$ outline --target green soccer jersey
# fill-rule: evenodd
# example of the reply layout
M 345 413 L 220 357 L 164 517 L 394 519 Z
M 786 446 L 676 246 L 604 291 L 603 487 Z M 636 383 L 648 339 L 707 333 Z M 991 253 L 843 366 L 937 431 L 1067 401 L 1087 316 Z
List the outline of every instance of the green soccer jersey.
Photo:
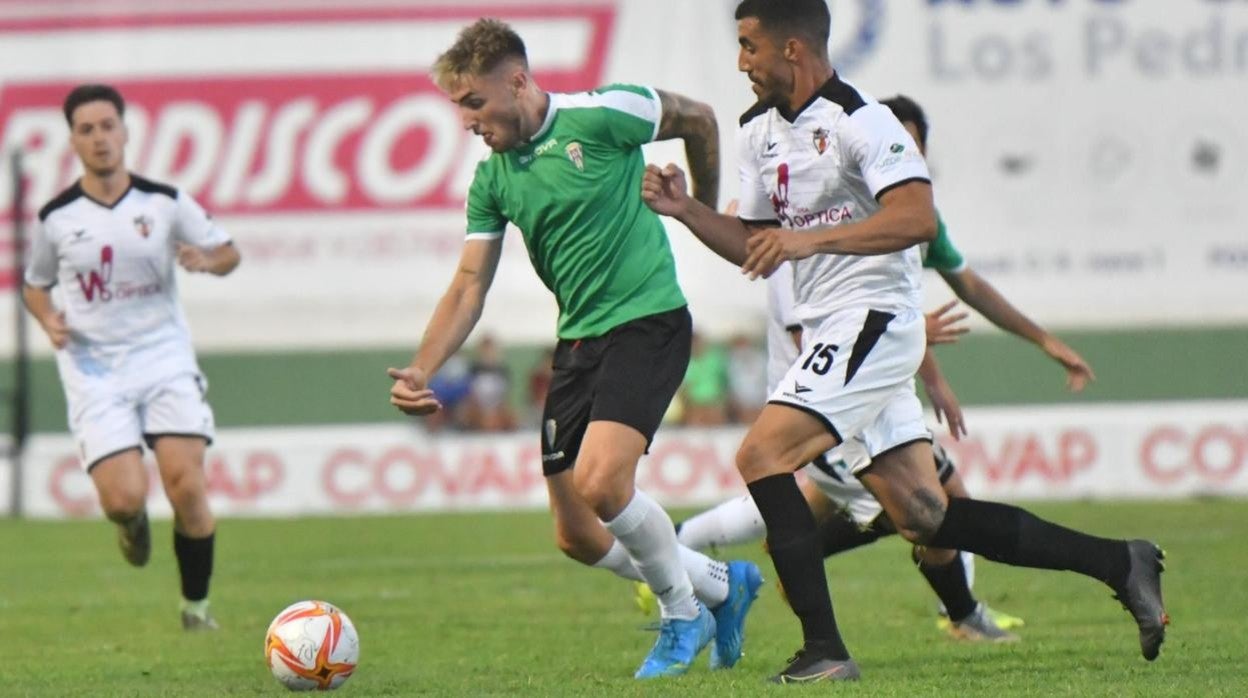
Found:
M 923 257 L 923 267 L 951 273 L 959 272 L 966 267 L 966 263 L 962 255 L 952 242 L 948 234 L 945 222 L 937 212 L 938 230 L 936 238 L 930 243 L 925 246 Z
M 640 146 L 655 139 L 661 111 L 657 94 L 649 88 L 629 85 L 610 85 L 588 93 L 550 94 L 550 105 L 544 124 L 528 143 L 504 153 L 495 153 L 478 165 L 467 199 L 467 239 L 499 237 L 509 220 L 521 231 L 534 269 L 556 298 L 559 308 L 558 337 L 568 339 L 599 336 L 630 320 L 678 308 L 687 304 L 676 279 L 674 260 L 664 228 L 657 215 L 644 204 L 639 193 L 644 165 Z

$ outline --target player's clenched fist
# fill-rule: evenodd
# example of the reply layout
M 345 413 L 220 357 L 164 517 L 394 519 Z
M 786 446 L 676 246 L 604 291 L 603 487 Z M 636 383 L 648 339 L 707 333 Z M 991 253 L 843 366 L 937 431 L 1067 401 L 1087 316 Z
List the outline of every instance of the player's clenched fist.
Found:
M 670 163 L 662 169 L 655 165 L 648 165 L 643 176 L 642 187 L 642 197 L 644 202 L 658 214 L 677 218 L 686 211 L 690 200 L 687 190 L 685 173 L 677 166 Z
M 759 229 L 746 241 L 747 257 L 741 267 L 742 273 L 747 274 L 751 280 L 761 277 L 769 277 L 779 265 L 786 261 L 802 259 L 812 256 L 816 252 L 803 235 L 786 229 L 778 228 Z
M 390 391 L 390 403 L 406 414 L 417 416 L 423 416 L 435 413 L 442 407 L 432 390 L 427 388 L 426 384 L 427 378 L 422 370 L 412 367 L 401 369 L 389 368 L 386 373 L 396 381 Z

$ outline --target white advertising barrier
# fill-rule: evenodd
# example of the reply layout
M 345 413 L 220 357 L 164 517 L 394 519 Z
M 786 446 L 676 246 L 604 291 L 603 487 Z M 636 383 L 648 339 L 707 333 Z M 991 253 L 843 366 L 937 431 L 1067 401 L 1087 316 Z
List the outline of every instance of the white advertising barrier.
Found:
M 753 97 L 737 66 L 733 1 L 603 0 L 327 1 L 177 3 L 169 2 L 14 0 L 0 4 L 0 150 L 24 147 L 31 211 L 76 176 L 59 104 L 73 84 L 107 79 L 129 97 L 130 163 L 140 172 L 177 184 L 200 199 L 235 235 L 246 262 L 229 280 L 188 278 L 181 287 L 201 348 L 245 348 L 412 344 L 454 269 L 462 243 L 464 190 L 484 149 L 428 78 L 430 63 L 464 25 L 486 14 L 506 18 L 525 36 L 538 84 L 553 90 L 575 90 L 615 81 L 649 83 L 708 101 L 721 117 L 723 201 L 737 190 L 733 132 Z M 926 105 L 932 125 L 930 158 L 940 207 L 969 261 L 1042 322 L 1061 326 L 1248 322 L 1248 200 L 1241 195 L 1248 173 L 1248 3 L 1231 0 L 832 0 L 832 58 L 844 74 L 877 97 L 904 91 Z M 764 294 L 673 224 L 678 269 L 699 326 L 713 334 L 760 328 Z M 517 235 L 511 235 L 481 326 L 508 341 L 546 341 L 554 331 L 556 305 L 530 269 Z M 653 162 L 682 161 L 680 145 L 662 144 L 647 149 Z M 7 210 L 10 174 L 0 167 L 0 210 Z M 13 304 L 0 301 L 0 325 L 8 326 Z M 12 252 L 1 229 L 0 269 Z M 0 291 L 14 288 L 15 278 L 0 270 Z
M 401 426 L 376 426 L 222 430 L 205 467 L 214 510 L 222 516 L 268 516 L 544 508 L 547 503 L 536 434 L 432 436 Z M 969 410 L 972 435 L 958 443 L 947 443 L 972 493 L 992 499 L 1170 498 L 1194 495 L 1248 496 L 1248 401 L 1229 401 Z M 639 471 L 639 485 L 669 506 L 707 505 L 746 492 L 732 462 L 745 428 L 663 429 Z M 52 518 L 94 516 L 98 511 L 93 485 L 81 469 L 68 436 L 35 437 L 27 454 L 24 499 L 27 516 Z M 169 511 L 153 467 L 150 504 L 153 515 L 168 516 Z

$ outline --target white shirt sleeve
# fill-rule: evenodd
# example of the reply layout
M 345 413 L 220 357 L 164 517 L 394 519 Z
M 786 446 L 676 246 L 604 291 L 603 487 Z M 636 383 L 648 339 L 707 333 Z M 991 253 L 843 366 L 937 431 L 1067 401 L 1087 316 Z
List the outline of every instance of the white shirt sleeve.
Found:
M 872 195 L 877 199 L 889 189 L 911 181 L 931 181 L 925 161 L 911 137 L 890 110 L 882 104 L 872 102 L 856 110 L 848 119 L 848 127 L 841 141 L 845 156 L 858 164 Z
M 177 195 L 173 229 L 176 240 L 205 249 L 210 249 L 231 242 L 231 238 L 191 196 L 180 189 Z
M 737 216 L 743 220 L 752 221 L 767 221 L 776 219 L 775 210 L 764 186 L 752 143 L 750 130 L 742 128 L 737 131 L 737 139 L 740 185 Z
M 33 287 L 42 288 L 49 288 L 57 284 L 58 278 L 58 258 L 55 244 L 50 240 L 46 226 L 41 222 L 35 222 L 30 240 L 29 259 L 25 272 L 25 283 Z
M 794 280 L 792 263 L 784 262 L 767 279 L 768 303 L 768 312 L 779 325 L 786 329 L 800 326 L 800 322 L 795 314 L 795 300 L 793 286 Z

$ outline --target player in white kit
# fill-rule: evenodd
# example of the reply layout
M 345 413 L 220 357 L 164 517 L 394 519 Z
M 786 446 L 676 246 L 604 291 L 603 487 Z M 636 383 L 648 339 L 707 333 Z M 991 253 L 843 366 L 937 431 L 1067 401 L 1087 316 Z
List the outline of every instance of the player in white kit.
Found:
M 803 328 L 803 349 L 737 452 L 737 465 L 767 525 L 769 553 L 803 630 L 804 645 L 773 680 L 784 683 L 858 678 L 859 673 L 836 627 L 814 519 L 792 473 L 840 443 L 849 463 L 865 463 L 856 474 L 875 496 L 898 531 L 912 543 L 973 552 L 1007 564 L 1081 572 L 1110 586 L 1135 617 L 1143 656 L 1155 660 L 1164 636 L 1165 614 L 1160 591 L 1161 550 L 1149 542 L 1097 538 L 1052 524 L 1014 506 L 947 496 L 940 486 L 913 379 L 924 354 L 925 330 L 920 305 L 918 244 L 934 239 L 937 227 L 927 167 L 912 138 L 888 109 L 843 80 L 834 72 L 827 55 L 830 16 L 825 0 L 745 0 L 736 8 L 740 49 L 737 67 L 749 77 L 760 102 L 743 115 L 738 136 L 742 186 L 739 218 L 724 216 L 688 197 L 679 167 L 647 168 L 642 196 L 657 212 L 678 218 L 712 249 L 753 277 L 770 275 L 782 261 L 793 260 L 796 315 Z
M 859 547 L 895 533 L 880 504 L 852 473 L 865 468 L 865 464 L 850 465 L 840 455 L 840 449 L 834 449 L 801 470 L 806 477 L 800 488 L 817 521 L 821 550 L 826 557 Z M 956 639 L 993 642 L 1010 642 L 1019 639 L 1009 629 L 1023 624 L 1021 619 L 994 611 L 973 595 L 974 555 L 916 545 L 912 552 L 912 561 L 941 601 L 938 625 Z M 727 500 L 676 525 L 679 541 L 693 549 L 704 549 L 756 540 L 766 534 L 763 519 L 752 497 L 747 495 Z M 773 393 L 799 354 L 801 325 L 793 316 L 792 265 L 785 263 L 767 279 L 768 311 L 767 334 L 768 368 L 767 375 L 768 391 Z M 960 410 L 933 357 L 928 356 L 919 372 L 929 392 L 949 417 L 951 432 L 961 423 Z M 948 496 L 969 496 L 950 457 L 934 442 L 938 478 Z M 949 305 L 928 315 L 927 332 L 929 344 L 943 340 L 962 316 L 948 316 Z M 638 605 L 647 610 L 646 590 L 638 586 Z
M 70 92 L 63 105 L 73 147 L 84 168 L 80 179 L 40 209 L 23 286 L 24 304 L 55 346 L 57 364 L 68 406 L 68 419 L 81 463 L 93 480 L 104 514 L 118 526 L 122 554 L 133 566 L 145 566 L 151 554 L 150 529 L 145 507 L 149 478 L 140 458 L 144 444 L 154 452 L 164 489 L 174 511 L 174 547 L 181 578 L 183 627 L 191 631 L 218 627 L 208 609 L 208 587 L 212 569 L 215 523 L 206 497 L 203 467 L 205 449 L 214 437 L 213 413 L 206 399 L 207 382 L 199 369 L 177 293 L 175 262 L 186 270 L 223 276 L 234 270 L 241 259 L 230 238 L 188 194 L 130 173 L 125 166 L 124 100 L 108 85 L 81 85 Z

